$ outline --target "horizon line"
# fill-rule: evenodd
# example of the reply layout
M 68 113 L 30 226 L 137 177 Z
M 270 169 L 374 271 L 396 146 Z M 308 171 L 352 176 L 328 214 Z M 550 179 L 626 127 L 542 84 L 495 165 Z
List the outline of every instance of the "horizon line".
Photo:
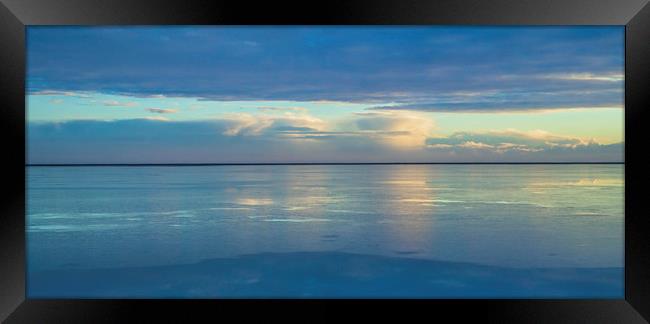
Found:
M 611 165 L 618 164 L 625 164 L 624 160 L 623 162 L 279 162 L 243 163 L 37 163 L 25 164 L 26 167 L 78 167 L 121 166 L 213 166 L 244 166 L 267 165 L 568 165 L 591 164 L 607 164 Z

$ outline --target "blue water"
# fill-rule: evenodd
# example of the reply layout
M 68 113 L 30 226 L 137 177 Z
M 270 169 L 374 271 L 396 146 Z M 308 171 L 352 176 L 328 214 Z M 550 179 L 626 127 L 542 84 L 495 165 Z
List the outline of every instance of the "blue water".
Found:
M 272 166 L 27 167 L 28 296 L 33 297 L 192 297 L 365 297 L 484 298 L 515 297 L 542 298 L 621 298 L 623 294 L 623 258 L 624 200 L 623 165 L 316 165 Z

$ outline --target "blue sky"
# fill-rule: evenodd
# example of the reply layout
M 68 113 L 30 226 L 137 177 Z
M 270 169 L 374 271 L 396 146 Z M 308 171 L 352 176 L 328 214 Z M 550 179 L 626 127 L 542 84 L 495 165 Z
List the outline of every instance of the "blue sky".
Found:
M 623 27 L 222 27 L 29 27 L 27 32 L 28 64 L 27 78 L 28 162 L 34 163 L 299 162 L 512 162 L 622 161 L 624 36 Z

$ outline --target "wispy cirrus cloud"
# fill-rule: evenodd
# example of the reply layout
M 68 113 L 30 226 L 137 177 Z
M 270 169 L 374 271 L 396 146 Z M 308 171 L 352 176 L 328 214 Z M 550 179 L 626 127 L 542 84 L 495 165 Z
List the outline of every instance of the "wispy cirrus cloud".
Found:
M 308 112 L 308 109 L 303 107 L 285 107 L 265 106 L 261 106 L 256 108 L 259 110 L 265 112 L 298 112 L 303 113 Z
M 151 113 L 162 114 L 168 114 L 177 113 L 178 111 L 177 109 L 167 108 L 146 108 L 146 112 L 147 111 Z
M 623 84 L 617 75 L 608 74 L 598 75 L 583 74 L 569 75 L 562 74 L 552 75 L 544 74 L 535 76 L 515 77 L 508 76 L 508 82 L 523 84 L 531 84 L 541 79 L 546 80 L 553 80 L 553 85 L 546 88 L 535 89 L 519 86 L 515 84 L 508 86 L 508 89 L 494 89 L 482 91 L 457 91 L 441 94 L 427 98 L 413 98 L 408 102 L 388 105 L 370 106 L 367 110 L 405 110 L 435 112 L 488 113 L 511 112 L 548 112 L 571 109 L 623 108 Z M 578 89 L 566 84 L 573 82 L 567 80 L 582 80 L 588 83 L 596 83 L 591 87 Z
M 134 107 L 139 105 L 135 102 L 130 102 L 132 101 L 126 102 L 114 100 L 105 100 L 101 102 L 102 105 L 112 107 Z
M 624 80 L 624 74 L 621 72 L 614 72 L 602 74 L 595 74 L 586 72 L 588 73 L 576 73 L 564 74 L 560 73 L 541 76 L 544 78 L 548 79 L 565 80 L 588 81 L 603 82 L 614 82 L 619 83 Z
M 584 105 L 580 104 L 570 105 L 548 105 L 548 103 L 524 102 L 515 102 L 501 103 L 484 101 L 482 102 L 457 102 L 435 103 L 427 103 L 400 105 L 382 106 L 376 106 L 367 108 L 368 110 L 409 111 L 435 112 L 454 113 L 546 113 L 550 112 L 580 109 L 598 109 L 602 108 L 613 109 L 622 109 L 622 105 L 618 103 L 608 103 L 596 105 Z
M 88 98 L 92 98 L 92 95 L 89 93 L 70 91 L 48 90 L 40 90 L 38 91 L 33 91 L 29 92 L 29 95 L 42 96 L 63 96 L 67 97 Z

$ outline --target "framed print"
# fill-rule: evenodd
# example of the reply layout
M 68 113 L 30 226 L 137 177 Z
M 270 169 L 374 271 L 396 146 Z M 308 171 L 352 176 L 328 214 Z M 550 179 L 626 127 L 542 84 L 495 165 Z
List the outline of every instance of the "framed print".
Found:
M 644 1 L 519 3 L 514 1 L 434 3 L 422 1 L 302 5 L 183 2 L 2 1 L 2 65 L 7 194 L 3 198 L 3 241 L 2 318 L 10 322 L 109 322 L 146 319 L 187 320 L 189 314 L 198 316 L 251 313 L 285 314 L 296 307 L 313 312 L 344 309 L 379 315 L 446 313 L 459 319 L 504 322 L 648 322 L 648 248 L 641 194 L 643 135 L 650 48 L 650 9 Z

